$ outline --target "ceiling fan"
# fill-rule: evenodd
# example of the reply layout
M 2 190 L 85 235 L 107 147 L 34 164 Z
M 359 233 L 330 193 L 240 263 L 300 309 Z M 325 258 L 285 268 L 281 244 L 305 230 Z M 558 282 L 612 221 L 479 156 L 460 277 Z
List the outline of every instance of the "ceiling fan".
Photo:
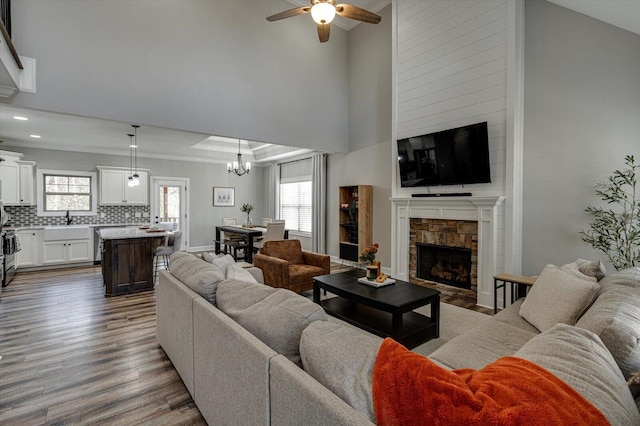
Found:
M 336 0 L 310 0 L 311 6 L 300 7 L 292 9 L 267 17 L 266 19 L 271 22 L 308 13 L 310 12 L 312 17 L 317 24 L 318 35 L 321 43 L 328 41 L 330 33 L 330 25 L 336 14 L 343 17 L 369 23 L 376 24 L 381 21 L 381 16 L 361 8 L 348 4 L 336 4 Z

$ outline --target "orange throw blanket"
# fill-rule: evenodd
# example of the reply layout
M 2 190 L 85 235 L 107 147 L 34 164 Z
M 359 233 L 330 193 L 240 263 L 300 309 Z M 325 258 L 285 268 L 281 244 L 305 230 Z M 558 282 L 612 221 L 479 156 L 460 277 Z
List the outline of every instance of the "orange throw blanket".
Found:
M 569 386 L 548 371 L 529 361 L 514 357 L 504 357 L 480 370 L 464 369 L 449 371 L 437 365 L 427 358 L 409 351 L 403 346 L 388 337 L 381 345 L 373 371 L 373 402 L 378 425 L 591 425 L 609 425 L 607 419 L 588 401 Z

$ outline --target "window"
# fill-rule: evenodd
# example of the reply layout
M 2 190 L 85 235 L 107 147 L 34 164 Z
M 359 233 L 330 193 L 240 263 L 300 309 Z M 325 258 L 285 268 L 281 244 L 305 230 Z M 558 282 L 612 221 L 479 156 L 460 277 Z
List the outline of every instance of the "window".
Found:
M 44 188 L 44 212 L 57 212 L 69 210 L 76 212 L 90 212 L 92 209 L 92 177 L 88 176 L 78 176 L 58 174 L 43 174 Z
M 291 230 L 311 233 L 312 229 L 311 220 L 312 222 L 312 183 L 310 179 L 302 181 L 281 183 L 280 188 L 280 213 L 279 218 L 285 220 L 287 230 Z

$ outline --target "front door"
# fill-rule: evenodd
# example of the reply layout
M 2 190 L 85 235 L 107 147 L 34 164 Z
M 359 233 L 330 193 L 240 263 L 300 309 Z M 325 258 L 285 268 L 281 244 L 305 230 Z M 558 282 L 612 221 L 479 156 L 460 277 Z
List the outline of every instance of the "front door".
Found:
M 152 177 L 152 200 L 151 222 L 175 230 L 182 230 L 182 235 L 180 251 L 188 248 L 189 235 L 188 212 L 188 198 L 187 194 L 188 178 Z

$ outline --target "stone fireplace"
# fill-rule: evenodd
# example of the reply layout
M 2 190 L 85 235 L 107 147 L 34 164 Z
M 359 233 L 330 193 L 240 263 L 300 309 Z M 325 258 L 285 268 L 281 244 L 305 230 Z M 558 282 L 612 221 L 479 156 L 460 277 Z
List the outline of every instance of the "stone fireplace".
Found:
M 467 249 L 445 246 L 421 243 L 417 243 L 416 278 L 440 283 L 467 289 L 471 289 L 471 250 Z
M 409 235 L 409 281 L 419 284 L 429 284 L 446 294 L 457 294 L 477 298 L 477 275 L 478 225 L 476 221 L 445 219 L 410 218 Z
M 504 228 L 504 216 L 500 207 L 504 200 L 504 196 L 449 196 L 445 197 L 412 197 L 392 198 L 393 207 L 392 252 L 392 274 L 399 279 L 435 287 L 445 294 L 474 297 L 478 306 L 493 307 L 493 276 L 503 270 L 504 249 L 502 244 Z M 436 246 L 440 253 L 435 254 L 435 264 L 423 266 L 430 271 L 418 271 L 417 266 L 427 254 L 423 253 L 418 263 L 418 247 Z M 470 256 L 471 260 L 467 282 L 464 278 L 467 261 L 458 255 Z M 452 249 L 458 251 L 457 257 L 442 261 Z M 432 275 L 439 275 L 445 278 L 436 280 Z

